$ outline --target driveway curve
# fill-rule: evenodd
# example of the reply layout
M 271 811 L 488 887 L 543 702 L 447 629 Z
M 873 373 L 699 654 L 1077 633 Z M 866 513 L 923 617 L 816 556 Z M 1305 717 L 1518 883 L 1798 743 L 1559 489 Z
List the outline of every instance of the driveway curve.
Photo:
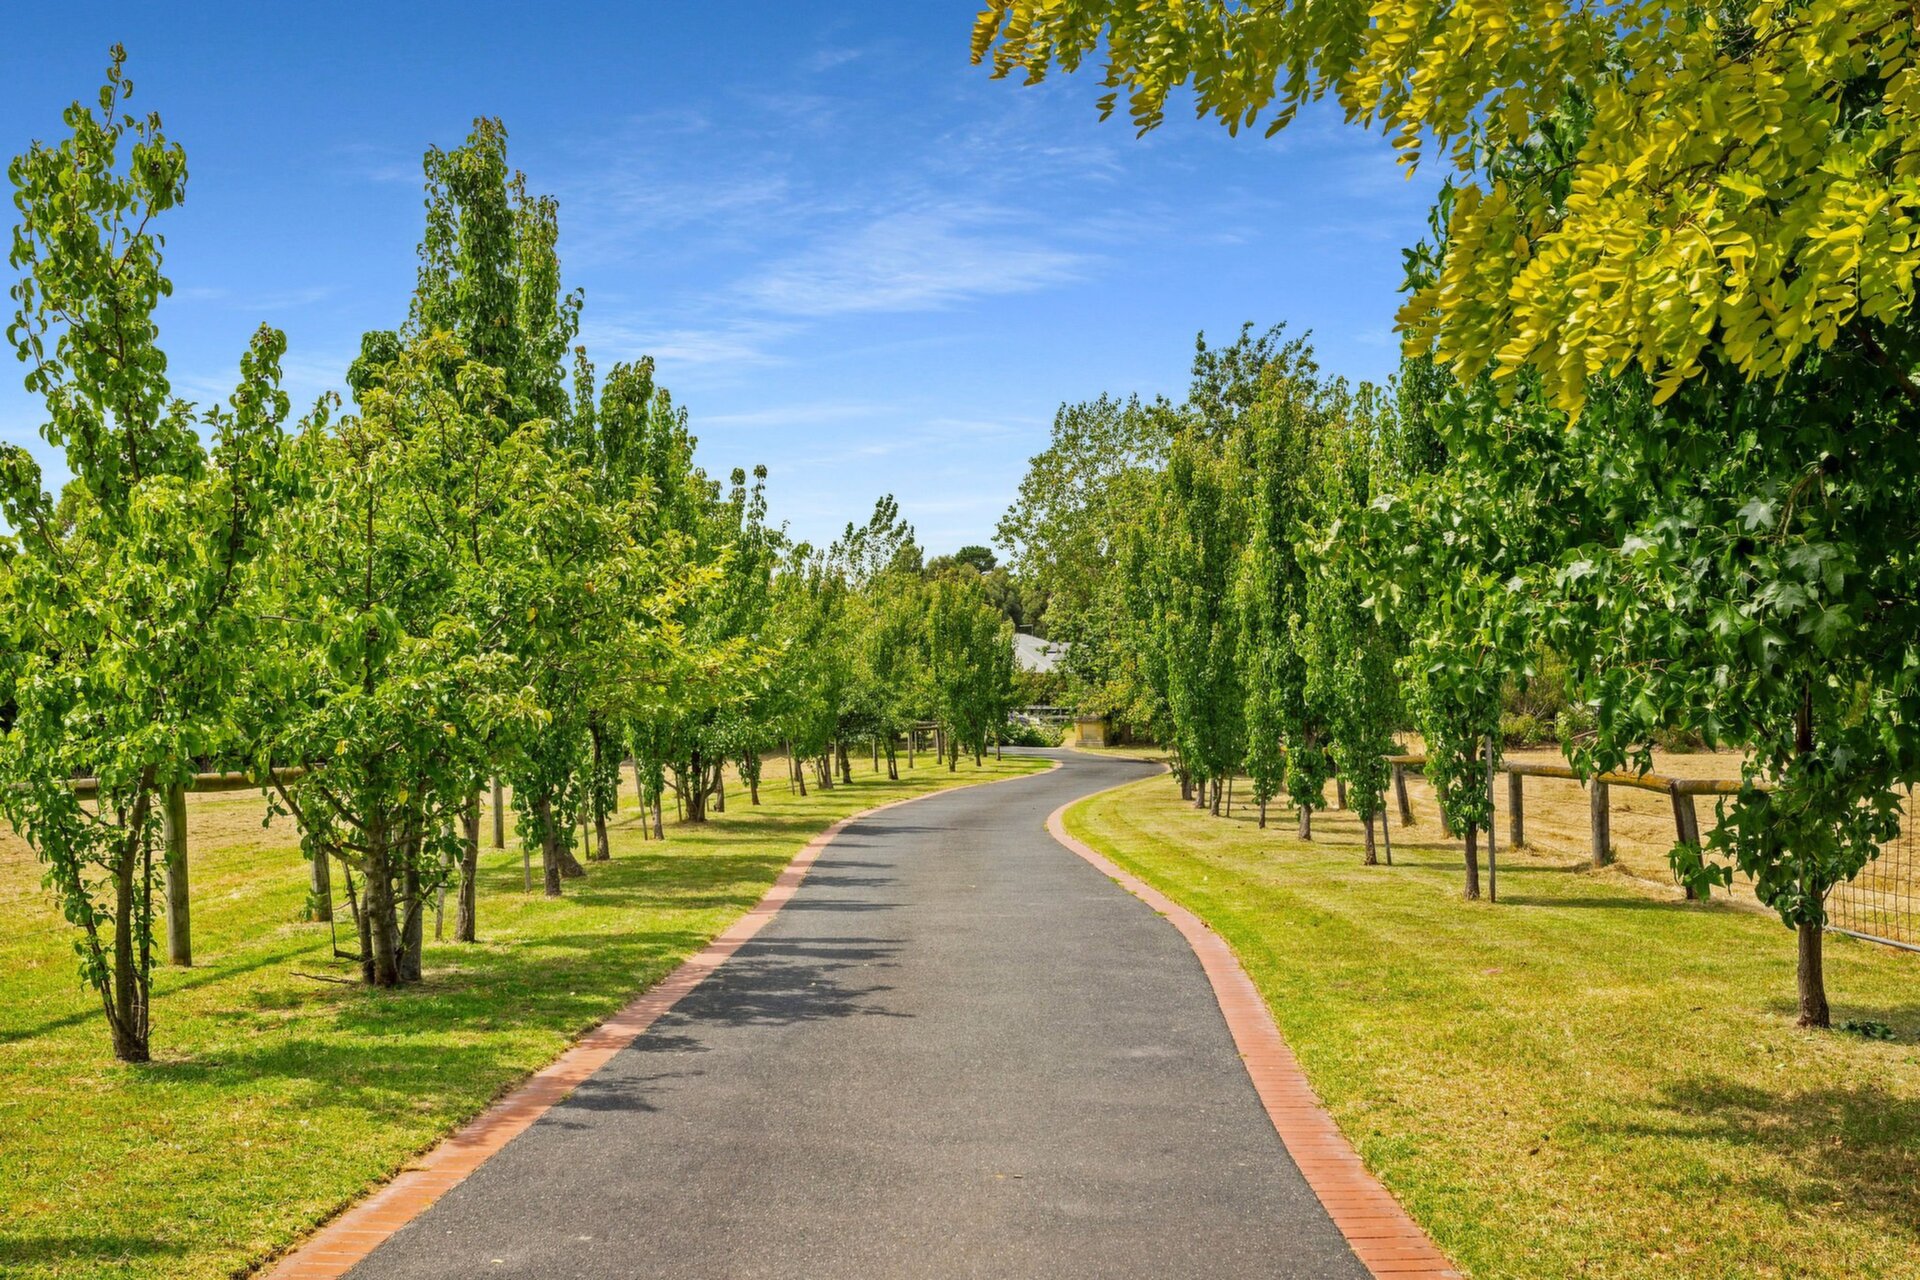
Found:
M 599 1072 L 353 1269 L 355 1280 L 424 1280 L 441 1277 L 714 1278 L 1061 1277 L 1360 1278 L 1368 1275 L 1307 1185 L 1262 1110 L 1199 962 L 1180 935 L 1142 903 L 1051 839 L 1044 818 L 1062 803 L 1151 773 L 1136 762 L 1049 751 L 1063 767 L 1020 780 L 938 794 L 853 823 L 823 851 L 796 895 L 760 933 Z

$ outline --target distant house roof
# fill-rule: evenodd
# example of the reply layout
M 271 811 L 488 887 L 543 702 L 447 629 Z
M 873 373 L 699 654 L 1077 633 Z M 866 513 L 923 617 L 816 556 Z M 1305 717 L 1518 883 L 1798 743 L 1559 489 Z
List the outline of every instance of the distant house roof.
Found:
M 1052 672 L 1065 657 L 1068 646 L 1051 642 L 1027 633 L 1017 633 L 1014 637 L 1014 656 L 1016 665 L 1023 671 L 1041 673 Z

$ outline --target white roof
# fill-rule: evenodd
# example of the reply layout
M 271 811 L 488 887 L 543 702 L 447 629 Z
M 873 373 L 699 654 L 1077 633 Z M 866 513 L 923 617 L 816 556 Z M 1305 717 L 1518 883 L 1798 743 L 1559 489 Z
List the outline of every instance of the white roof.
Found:
M 1042 673 L 1054 671 L 1067 652 L 1067 645 L 1054 643 L 1023 632 L 1014 635 L 1014 656 L 1016 665 L 1023 671 Z

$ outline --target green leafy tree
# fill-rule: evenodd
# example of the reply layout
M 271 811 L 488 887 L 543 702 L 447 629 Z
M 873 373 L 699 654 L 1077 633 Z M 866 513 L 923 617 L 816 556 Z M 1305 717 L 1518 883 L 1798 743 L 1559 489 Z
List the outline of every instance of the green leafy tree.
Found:
M 1377 617 L 1372 606 L 1373 581 L 1368 565 L 1367 528 L 1362 516 L 1371 506 L 1373 484 L 1380 466 L 1379 399 L 1376 389 L 1364 386 L 1350 400 L 1339 386 L 1332 389 L 1333 412 L 1316 451 L 1310 514 L 1302 533 L 1307 564 L 1303 641 L 1309 702 L 1324 710 L 1333 755 L 1350 802 L 1363 821 L 1366 865 L 1376 864 L 1375 818 L 1384 818 L 1384 798 L 1390 771 L 1386 761 L 1402 711 L 1395 669 L 1399 640 L 1396 621 Z
M 1115 714 L 1146 727 L 1149 716 L 1142 708 L 1153 699 L 1143 681 L 1137 648 L 1127 642 L 1131 631 L 1125 585 L 1118 576 L 1123 542 L 1141 518 L 1170 444 L 1176 420 L 1173 407 L 1167 403 L 1103 398 L 1062 406 L 1055 417 L 1048 447 L 1031 459 L 1016 499 L 999 521 L 995 541 L 1008 552 L 1014 573 L 1032 595 L 1044 601 L 1045 635 L 1065 648 L 1063 664 L 1071 684 L 1068 697 L 1086 711 Z
M 1161 500 L 1166 515 L 1151 571 L 1165 578 L 1165 601 L 1158 623 L 1167 676 L 1167 699 L 1183 762 L 1200 788 L 1197 802 L 1220 814 L 1225 782 L 1238 771 L 1244 754 L 1245 720 L 1238 646 L 1241 630 L 1232 589 L 1244 539 L 1244 515 L 1238 470 L 1232 461 L 1190 433 L 1177 437 L 1164 477 Z
M 1414 355 L 1432 351 L 1462 379 L 1533 368 L 1549 401 L 1577 412 L 1595 376 L 1644 370 L 1661 400 L 1718 362 L 1748 381 L 1780 377 L 1813 352 L 1840 348 L 1877 370 L 1872 381 L 1913 408 L 1920 405 L 1911 348 L 1896 340 L 1911 315 L 1920 250 L 1911 222 L 1920 204 L 1920 96 L 1912 13 L 1897 0 L 1775 0 L 1739 7 L 1487 0 L 1381 6 L 1229 3 L 1133 4 L 1115 0 L 988 0 L 974 31 L 974 58 L 1037 81 L 1056 65 L 1071 72 L 1098 48 L 1105 58 L 1103 114 L 1117 109 L 1121 95 L 1142 131 L 1160 124 L 1169 92 L 1190 85 L 1196 109 L 1236 131 L 1263 121 L 1275 133 L 1307 103 L 1331 95 L 1351 120 L 1386 131 L 1409 166 L 1437 146 L 1456 166 L 1458 187 L 1447 209 L 1445 268 L 1417 284 L 1402 314 Z M 1503 164 L 1571 131 L 1576 136 L 1546 163 Z
M 117 1058 L 137 1062 L 149 1059 L 156 844 L 165 800 L 189 780 L 198 760 L 234 749 L 233 676 L 252 643 L 245 597 L 261 546 L 260 523 L 275 501 L 286 401 L 278 387 L 282 335 L 262 328 L 241 360 L 241 381 L 226 407 L 199 415 L 172 394 L 153 313 L 170 291 L 155 222 L 185 197 L 186 155 L 164 132 L 158 115 L 133 116 L 123 50 L 116 46 L 96 105 L 73 104 L 63 116 L 70 135 L 54 146 L 35 143 L 8 166 L 19 216 L 10 251 L 16 312 L 7 334 L 48 414 L 40 434 L 63 455 L 72 478 L 56 502 L 29 454 L 13 445 L 0 452 L 0 615 L 6 619 L 5 698 L 13 721 L 0 742 L 0 807 L 41 858 L 65 918 L 77 928 L 82 979 L 100 996 Z M 70 786 L 76 776 L 98 780 L 91 804 Z
M 539 711 L 497 633 L 507 609 L 520 606 L 495 570 L 525 560 L 516 519 L 550 481 L 537 432 L 496 439 L 486 405 L 502 393 L 497 369 L 460 362 L 458 345 L 444 334 L 404 347 L 390 363 L 356 368 L 358 411 L 335 424 L 316 415 L 290 458 L 305 490 L 277 514 L 263 604 L 273 622 L 249 664 L 253 766 L 298 822 L 308 858 L 342 863 L 358 929 L 363 978 L 385 988 L 420 979 L 425 905 L 457 872 L 463 852 L 453 826 L 503 730 L 534 723 Z M 477 539 L 476 554 L 449 554 L 448 537 Z M 501 513 L 499 520 L 463 520 L 463 509 Z M 457 367 L 456 390 L 442 374 Z

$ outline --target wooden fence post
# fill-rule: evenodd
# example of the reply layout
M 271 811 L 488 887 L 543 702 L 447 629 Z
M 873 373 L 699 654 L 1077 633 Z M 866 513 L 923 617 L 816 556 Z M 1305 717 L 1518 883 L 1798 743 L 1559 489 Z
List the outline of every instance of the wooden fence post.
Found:
M 166 786 L 162 814 L 164 852 L 166 932 L 169 964 L 191 968 L 192 961 L 185 789 L 184 784 L 174 783 Z
M 1591 862 L 1594 867 L 1605 867 L 1613 861 L 1610 834 L 1609 788 L 1607 783 L 1596 779 L 1589 784 L 1591 825 Z
M 1675 821 L 1677 842 L 1700 847 L 1701 843 L 1695 798 L 1691 793 L 1683 793 L 1676 783 L 1669 786 Z M 1684 888 L 1686 899 L 1697 899 L 1697 893 L 1689 883 Z
M 1403 827 L 1413 825 L 1413 816 L 1410 804 L 1406 781 L 1406 771 L 1404 766 L 1396 764 L 1392 768 L 1393 784 Z
M 1508 777 L 1509 827 L 1509 846 L 1514 849 L 1525 847 L 1523 775 L 1509 771 Z

